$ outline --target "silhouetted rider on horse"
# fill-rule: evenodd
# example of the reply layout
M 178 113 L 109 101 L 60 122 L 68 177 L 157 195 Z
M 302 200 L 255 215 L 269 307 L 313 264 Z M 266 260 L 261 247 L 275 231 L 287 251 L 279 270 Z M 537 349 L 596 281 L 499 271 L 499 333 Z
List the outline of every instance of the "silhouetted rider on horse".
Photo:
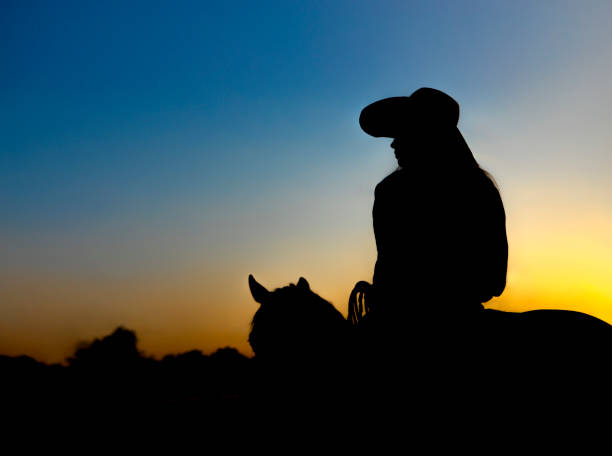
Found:
M 364 108 L 359 121 L 363 130 L 374 137 L 390 137 L 400 167 L 376 186 L 373 218 L 378 255 L 372 284 L 359 281 L 349 299 L 349 325 L 332 305 L 311 291 L 306 279 L 269 293 L 250 276 L 249 283 L 254 300 L 262 304 L 254 316 L 249 340 L 259 360 L 274 360 L 271 364 L 285 371 L 294 352 L 298 367 L 306 360 L 310 374 L 293 380 L 309 392 L 307 402 L 320 396 L 336 403 L 325 381 L 312 385 L 332 374 L 333 385 L 344 385 L 343 396 L 368 418 L 392 411 L 408 411 L 416 419 L 435 422 L 448 412 L 457 412 L 465 424 L 468 412 L 485 418 L 517 413 L 559 403 L 566 409 L 608 397 L 612 374 L 609 352 L 612 347 L 612 326 L 585 313 L 560 310 L 538 310 L 516 313 L 483 308 L 483 303 L 502 293 L 505 287 L 508 255 L 504 206 L 493 179 L 479 166 L 457 127 L 460 107 L 451 97 L 435 89 L 421 88 L 408 97 L 385 98 Z M 275 390 L 278 379 L 274 374 L 267 387 Z

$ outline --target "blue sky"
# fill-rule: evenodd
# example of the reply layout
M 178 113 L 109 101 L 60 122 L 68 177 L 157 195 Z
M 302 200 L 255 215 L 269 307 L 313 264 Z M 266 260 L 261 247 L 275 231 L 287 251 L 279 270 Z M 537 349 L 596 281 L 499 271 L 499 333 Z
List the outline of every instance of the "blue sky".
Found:
M 182 2 L 2 2 L 0 18 L 0 182 L 0 269 L 3 273 L 0 315 L 5 323 L 4 351 L 30 351 L 53 359 L 69 350 L 73 339 L 100 335 L 117 324 L 132 324 L 152 353 L 229 343 L 248 351 L 244 341 L 252 306 L 246 287 L 246 273 L 258 273 L 273 287 L 306 275 L 315 289 L 343 310 L 351 283 L 370 277 L 375 257 L 370 216 L 374 185 L 396 166 L 387 141 L 366 137 L 356 123 L 362 107 L 385 96 L 407 95 L 425 85 L 449 92 L 463 106 L 460 125 L 478 160 L 496 176 L 515 226 L 509 228 L 516 236 L 568 220 L 567 207 L 593 210 L 578 217 L 602 221 L 580 228 L 595 240 L 610 216 L 610 156 L 611 4 L 590 1 L 476 1 Z M 58 342 L 47 352 L 25 336 L 37 331 Z M 159 298 L 156 321 L 144 290 Z M 535 213 L 558 206 L 547 218 L 535 221 Z M 227 328 L 213 338 L 200 336 L 213 328 Z M 608 252 L 609 243 L 601 239 L 594 250 Z M 185 319 L 200 322 L 185 330 Z M 212 291 L 223 286 L 236 292 Z M 531 240 L 516 247 L 528 250 Z
M 505 103 L 510 92 L 519 93 L 545 68 L 549 71 L 564 64 L 558 56 L 574 44 L 568 35 L 580 9 L 564 10 L 557 1 L 552 8 L 530 2 L 417 2 L 243 2 L 180 2 L 176 3 L 142 2 L 44 2 L 25 5 L 9 1 L 3 23 L 7 69 L 2 78 L 4 139 L 3 188 L 17 230 L 38 222 L 54 224 L 65 217 L 75 222 L 128 205 L 186 197 L 194 190 L 205 193 L 221 185 L 230 185 L 238 192 L 249 179 L 249 171 L 274 166 L 275 175 L 300 167 L 339 165 L 353 158 L 349 148 L 328 143 L 359 134 L 354 121 L 361 107 L 375 98 L 408 93 L 424 84 L 442 88 L 478 104 Z

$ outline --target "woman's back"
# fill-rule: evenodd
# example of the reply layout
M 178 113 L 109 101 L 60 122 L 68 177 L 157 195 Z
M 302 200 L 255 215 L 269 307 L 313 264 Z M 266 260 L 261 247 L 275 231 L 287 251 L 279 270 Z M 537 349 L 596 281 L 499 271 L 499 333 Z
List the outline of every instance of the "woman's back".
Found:
M 498 191 L 491 179 L 479 167 L 460 174 L 440 174 L 422 173 L 407 169 L 396 170 L 376 187 L 373 216 L 378 255 L 374 276 L 374 285 L 379 297 L 376 301 L 401 302 L 413 308 L 417 306 L 441 306 L 453 310 L 456 304 L 479 304 L 501 294 L 505 286 L 507 261 L 507 246 L 504 208 Z

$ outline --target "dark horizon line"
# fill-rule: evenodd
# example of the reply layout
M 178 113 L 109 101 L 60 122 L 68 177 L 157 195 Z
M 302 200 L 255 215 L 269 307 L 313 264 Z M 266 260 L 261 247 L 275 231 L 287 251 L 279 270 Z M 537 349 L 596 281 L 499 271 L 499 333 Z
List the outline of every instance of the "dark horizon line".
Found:
M 65 357 L 60 362 L 52 362 L 42 361 L 35 356 L 23 353 L 16 355 L 0 354 L 0 360 L 12 359 L 16 360 L 20 359 L 25 360 L 30 360 L 36 363 L 51 367 L 54 366 L 69 367 L 71 358 L 74 358 L 80 350 L 86 350 L 92 347 L 95 343 L 99 343 L 112 336 L 119 331 L 126 331 L 134 334 L 136 345 L 138 341 L 136 336 L 136 332 L 122 325 L 118 325 L 113 331 L 106 335 L 101 337 L 97 337 L 88 341 L 81 341 L 77 342 L 72 354 Z M 255 356 L 245 354 L 235 347 L 227 345 L 221 346 L 207 353 L 204 352 L 200 349 L 194 348 L 183 352 L 169 353 L 162 355 L 149 355 L 138 349 L 137 354 L 140 358 L 153 361 L 162 362 L 167 358 L 175 357 L 197 353 L 199 356 L 208 357 L 228 351 L 231 351 L 247 359 L 253 359 Z

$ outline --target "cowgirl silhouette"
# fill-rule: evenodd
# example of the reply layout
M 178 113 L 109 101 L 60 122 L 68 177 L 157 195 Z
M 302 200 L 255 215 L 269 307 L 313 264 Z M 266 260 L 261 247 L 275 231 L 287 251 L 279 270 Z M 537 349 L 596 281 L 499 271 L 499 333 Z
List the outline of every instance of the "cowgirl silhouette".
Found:
M 504 208 L 498 189 L 489 174 L 480 167 L 458 129 L 459 104 L 444 92 L 429 88 L 421 88 L 408 97 L 393 97 L 376 101 L 362 110 L 359 121 L 362 129 L 371 136 L 393 138 L 391 145 L 400 167 L 376 185 L 373 212 L 374 230 L 378 254 L 369 301 L 373 314 L 384 320 L 399 320 L 407 314 L 436 315 L 447 318 L 484 309 L 481 304 L 500 294 L 505 289 L 508 252 Z

